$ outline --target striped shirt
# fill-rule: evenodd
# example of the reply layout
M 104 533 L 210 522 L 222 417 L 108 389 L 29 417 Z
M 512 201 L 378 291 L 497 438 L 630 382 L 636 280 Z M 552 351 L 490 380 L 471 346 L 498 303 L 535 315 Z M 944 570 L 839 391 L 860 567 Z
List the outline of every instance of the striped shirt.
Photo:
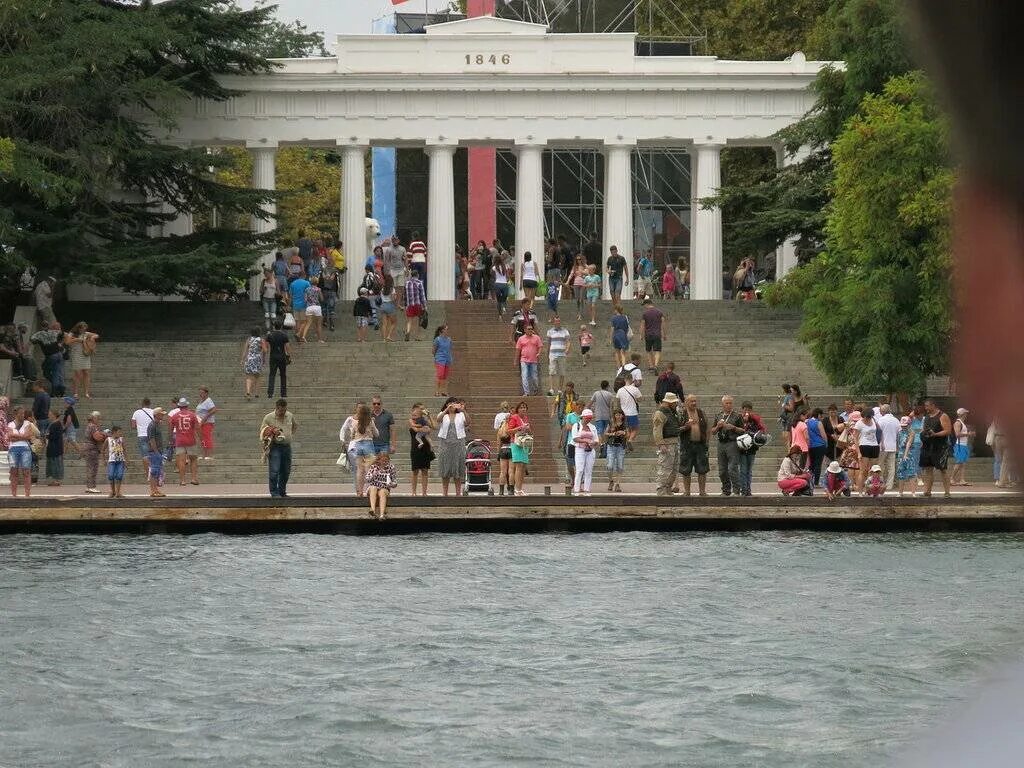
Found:
M 565 356 L 568 343 L 571 336 L 570 332 L 564 328 L 552 328 L 547 331 L 547 336 L 549 343 L 549 354 L 551 358 L 563 357 Z
M 422 281 L 417 278 L 413 277 L 407 281 L 405 288 L 406 306 L 426 305 L 426 300 L 425 291 Z
M 417 240 L 410 243 L 408 250 L 409 253 L 413 262 L 425 262 L 427 249 L 426 245 L 423 241 Z

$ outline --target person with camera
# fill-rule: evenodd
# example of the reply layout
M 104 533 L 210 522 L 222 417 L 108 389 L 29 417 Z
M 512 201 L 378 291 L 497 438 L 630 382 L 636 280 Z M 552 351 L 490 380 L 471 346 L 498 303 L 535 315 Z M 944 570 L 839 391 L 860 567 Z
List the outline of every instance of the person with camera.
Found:
M 450 483 L 454 482 L 456 495 L 460 497 L 465 479 L 466 438 L 470 422 L 463 400 L 450 397 L 439 414 L 436 437 L 438 448 L 438 463 L 443 495 L 448 497 Z
M 749 442 L 742 434 L 736 439 L 739 450 L 740 495 L 747 496 L 752 496 L 752 474 L 754 462 L 757 451 L 764 443 L 768 432 L 761 417 L 753 411 L 753 403 L 745 400 L 741 405 L 741 416 L 744 433 L 750 437 Z
M 722 398 L 722 410 L 716 417 L 710 433 L 717 436 L 718 442 L 717 457 L 723 496 L 730 496 L 734 491 L 738 496 L 741 492 L 739 455 L 740 451 L 735 438 L 745 431 L 741 415 L 733 410 L 733 398 L 727 395 Z
M 934 470 L 939 470 L 946 497 L 950 497 L 950 477 L 947 469 L 950 449 L 950 436 L 953 432 L 952 422 L 947 414 L 940 410 L 934 400 L 929 398 L 924 401 L 925 415 L 922 433 L 922 445 L 920 454 L 919 465 L 924 472 L 924 497 L 930 497 L 934 480 Z
M 283 398 L 276 401 L 274 411 L 266 414 L 262 420 L 259 435 L 268 464 L 268 476 L 270 496 L 282 498 L 287 497 L 287 487 L 292 465 L 292 439 L 297 429 L 297 424 L 292 413 L 287 410 L 287 401 Z

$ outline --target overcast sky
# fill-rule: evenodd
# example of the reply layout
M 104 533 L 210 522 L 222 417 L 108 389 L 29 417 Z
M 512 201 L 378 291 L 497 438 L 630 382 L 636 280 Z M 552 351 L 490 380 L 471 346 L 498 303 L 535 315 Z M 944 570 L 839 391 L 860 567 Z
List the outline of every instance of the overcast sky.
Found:
M 298 18 L 311 29 L 323 32 L 328 48 L 333 49 L 334 36 L 340 33 L 370 33 L 372 20 L 395 11 L 414 13 L 423 12 L 426 5 L 432 11 L 447 8 L 449 4 L 447 0 L 408 0 L 400 5 L 393 6 L 391 0 L 276 0 L 278 16 L 285 22 Z M 258 0 L 240 0 L 240 6 L 253 7 Z

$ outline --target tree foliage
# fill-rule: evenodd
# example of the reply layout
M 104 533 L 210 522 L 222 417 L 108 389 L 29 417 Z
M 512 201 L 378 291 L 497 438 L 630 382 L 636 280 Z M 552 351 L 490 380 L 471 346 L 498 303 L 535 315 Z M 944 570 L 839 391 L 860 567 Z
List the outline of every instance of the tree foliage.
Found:
M 276 158 L 276 184 L 278 195 L 277 214 L 278 228 L 285 236 L 294 237 L 298 229 L 305 229 L 311 236 L 326 235 L 337 237 L 340 217 L 340 159 L 334 151 L 293 146 L 279 148 Z M 229 185 L 243 187 L 249 184 L 252 171 L 252 157 L 246 150 L 238 147 L 225 147 L 218 150 L 230 158 L 230 164 L 218 172 L 218 180 Z
M 734 250 L 733 256 L 756 255 L 772 249 L 795 236 L 802 261 L 806 261 L 825 246 L 825 211 L 834 181 L 831 146 L 866 94 L 879 93 L 890 78 L 908 72 L 911 66 L 903 31 L 903 20 L 897 0 L 830 0 L 827 10 L 808 31 L 807 47 L 817 59 L 845 61 L 845 68 L 827 68 L 819 74 L 813 86 L 817 98 L 814 108 L 801 120 L 779 133 L 776 138 L 795 162 L 779 168 L 766 165 L 750 173 L 725 176 L 719 195 L 701 202 L 722 205 L 724 226 L 732 233 L 725 237 Z
M 248 45 L 247 49 L 250 53 L 270 59 L 277 58 L 329 57 L 330 53 L 325 49 L 323 34 L 316 31 L 311 31 L 299 20 L 285 22 L 273 16 L 269 16 L 264 23 L 263 33 L 260 38 Z M 256 5 L 274 12 L 277 8 L 264 0 L 260 0 Z M 233 1 L 229 7 L 235 11 L 241 10 Z
M 833 145 L 834 197 L 828 212 L 826 250 L 808 265 L 796 270 L 772 292 L 772 301 L 805 308 L 801 335 L 834 386 L 848 386 L 858 392 L 922 392 L 928 376 L 948 371 L 948 346 L 953 331 L 949 216 L 954 175 L 947 150 L 947 129 L 922 74 L 913 73 L 891 79 L 881 95 L 869 95 Z
M 14 142 L 7 170 L 0 177 L 0 244 L 41 269 L 69 279 L 122 287 L 129 290 L 201 295 L 230 288 L 248 274 L 257 242 L 246 229 L 226 227 L 205 230 L 187 237 L 146 237 L 175 216 L 172 211 L 156 207 L 154 200 L 167 201 L 174 210 L 191 213 L 217 208 L 232 222 L 258 213 L 272 197 L 255 190 L 222 184 L 207 171 L 223 161 L 200 148 L 182 148 L 162 138 L 172 133 L 181 100 L 191 98 L 223 100 L 233 95 L 218 81 L 218 75 L 268 72 L 272 68 L 260 52 L 273 9 L 238 10 L 223 0 L 172 0 L 162 3 L 127 4 L 108 0 L 21 0 L 0 5 L 0 136 Z

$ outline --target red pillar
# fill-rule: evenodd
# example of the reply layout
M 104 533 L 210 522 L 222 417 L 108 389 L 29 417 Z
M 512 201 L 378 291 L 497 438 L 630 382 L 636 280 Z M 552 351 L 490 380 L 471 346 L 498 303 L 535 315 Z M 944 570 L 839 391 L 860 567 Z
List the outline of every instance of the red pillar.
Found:
M 468 151 L 468 221 L 469 247 L 474 247 L 478 240 L 483 240 L 489 245 L 496 236 L 496 153 L 493 148 L 471 147 Z M 467 15 L 471 17 L 495 14 L 496 0 L 467 0 Z

